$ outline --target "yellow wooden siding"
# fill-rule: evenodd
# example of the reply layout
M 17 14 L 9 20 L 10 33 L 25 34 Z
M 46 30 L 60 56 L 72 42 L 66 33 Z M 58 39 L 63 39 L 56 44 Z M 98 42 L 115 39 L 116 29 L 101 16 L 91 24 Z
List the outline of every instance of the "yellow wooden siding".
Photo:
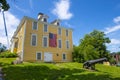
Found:
M 22 52 L 23 48 L 23 44 L 24 34 L 25 27 L 25 23 L 23 23 L 22 26 L 18 32 L 16 36 L 18 39 L 17 43 L 18 41 L 17 53 L 18 53 Z
M 53 54 L 53 61 L 56 61 L 61 62 L 62 60 L 62 54 L 65 53 L 66 53 L 67 57 L 67 61 L 72 61 L 72 45 L 73 47 L 72 42 L 72 38 L 71 34 L 72 36 L 72 32 L 73 31 L 69 30 L 69 35 L 70 36 L 66 37 L 66 29 L 62 28 L 62 33 L 61 37 L 59 34 L 58 36 L 58 27 L 56 26 L 49 25 L 48 28 L 48 32 L 43 32 L 43 23 L 39 22 L 38 23 L 38 30 L 32 30 L 32 20 L 29 20 L 28 18 L 26 25 L 26 31 L 24 49 L 24 61 L 36 61 L 36 52 L 42 52 L 42 61 L 44 61 L 44 54 L 45 52 L 49 52 Z M 49 32 L 56 34 L 57 34 L 57 39 L 61 38 L 62 40 L 62 47 L 60 50 L 58 47 L 54 48 L 53 47 L 49 47 Z M 31 35 L 33 34 L 37 34 L 37 46 L 32 46 L 31 43 Z M 42 40 L 43 36 L 48 36 L 48 47 L 46 48 L 42 47 Z M 66 40 L 69 40 L 70 45 L 70 49 L 67 49 L 66 46 Z M 56 55 L 59 54 L 59 56 Z M 57 44 L 58 46 L 58 43 Z

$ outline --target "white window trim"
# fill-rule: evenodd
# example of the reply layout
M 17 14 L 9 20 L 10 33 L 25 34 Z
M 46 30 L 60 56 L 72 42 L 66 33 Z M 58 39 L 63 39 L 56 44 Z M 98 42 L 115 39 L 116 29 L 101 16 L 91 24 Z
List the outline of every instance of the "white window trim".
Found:
M 37 46 L 37 34 L 32 34 L 31 37 L 31 46 L 33 46 L 35 45 L 32 45 L 32 36 L 35 35 L 36 35 L 36 45 L 35 46 Z
M 47 25 L 47 33 L 48 31 L 48 24 L 43 24 L 43 32 L 45 32 L 44 29 L 44 25 Z
M 46 47 L 44 45 L 44 37 L 46 37 L 47 39 L 47 48 L 49 43 L 48 41 L 48 36 L 43 36 L 42 41 L 42 47 Z
M 62 55 L 62 60 L 65 61 L 67 60 L 67 54 L 65 53 L 64 52 Z M 65 54 L 65 59 L 63 59 L 63 55 L 64 54 Z
M 62 39 L 58 39 L 58 48 L 61 49 L 62 47 Z M 59 48 L 59 40 L 61 40 L 61 48 Z
M 40 60 L 42 60 L 42 53 L 43 52 L 40 51 L 36 52 L 36 60 L 38 60 L 40 59 L 37 59 L 37 53 L 41 53 L 41 59 Z
M 34 22 L 37 22 L 37 29 L 35 30 L 38 30 L 38 22 L 37 21 L 33 21 L 32 24 L 32 30 L 34 30 L 33 27 Z
M 58 31 L 58 35 L 61 35 L 62 35 L 62 28 L 60 28 L 59 26 Z M 61 34 L 59 34 L 59 28 L 61 29 L 61 30 Z
M 70 43 L 68 39 L 67 41 L 66 39 L 66 48 L 69 49 L 70 49 Z M 69 48 L 67 48 L 67 42 L 68 40 L 68 46 Z
M 69 30 L 67 28 L 66 31 L 65 30 L 66 33 L 67 38 L 69 35 Z M 67 32 L 68 30 L 68 34 L 67 36 Z

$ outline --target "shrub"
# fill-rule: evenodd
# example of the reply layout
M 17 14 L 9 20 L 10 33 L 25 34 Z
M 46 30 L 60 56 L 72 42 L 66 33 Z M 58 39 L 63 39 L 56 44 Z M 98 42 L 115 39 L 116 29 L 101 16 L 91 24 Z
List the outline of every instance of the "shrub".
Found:
M 10 51 L 6 51 L 1 53 L 0 54 L 0 58 L 13 58 L 17 57 L 17 54 L 15 53 L 11 53 Z

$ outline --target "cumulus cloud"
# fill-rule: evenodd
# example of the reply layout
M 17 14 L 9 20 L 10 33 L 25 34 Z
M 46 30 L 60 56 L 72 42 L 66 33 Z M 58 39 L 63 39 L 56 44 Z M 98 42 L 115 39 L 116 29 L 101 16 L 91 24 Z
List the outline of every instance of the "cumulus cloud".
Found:
M 111 39 L 111 44 L 110 42 L 111 45 L 120 44 L 120 40 L 116 39 Z
M 66 20 L 70 19 L 73 15 L 69 10 L 70 6 L 70 0 L 60 0 L 57 2 L 55 2 L 55 7 L 52 11 L 52 13 L 58 17 L 59 19 Z
M 16 17 L 10 12 L 5 12 L 5 16 L 6 24 L 8 33 L 9 43 L 10 41 L 10 40 L 13 35 L 13 34 L 17 27 L 20 21 L 17 17 Z M 0 13 L 0 42 L 5 45 L 7 46 L 7 38 L 6 38 L 4 26 L 3 17 L 2 13 Z

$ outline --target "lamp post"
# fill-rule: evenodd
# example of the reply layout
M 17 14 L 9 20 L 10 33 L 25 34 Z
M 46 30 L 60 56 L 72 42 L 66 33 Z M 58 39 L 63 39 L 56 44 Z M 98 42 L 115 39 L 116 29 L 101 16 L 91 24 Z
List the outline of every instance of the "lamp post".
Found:
M 5 30 L 5 34 L 7 38 L 8 50 L 9 48 L 9 42 L 7 30 L 5 18 L 4 11 L 4 9 L 2 9 L 2 4 L 0 2 L 0 11 L 2 12 L 4 24 Z

